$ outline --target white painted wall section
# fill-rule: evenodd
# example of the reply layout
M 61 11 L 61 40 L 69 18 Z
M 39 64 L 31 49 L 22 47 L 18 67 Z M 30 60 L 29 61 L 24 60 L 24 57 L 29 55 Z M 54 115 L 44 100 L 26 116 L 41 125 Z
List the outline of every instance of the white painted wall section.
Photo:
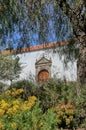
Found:
M 20 61 L 24 67 L 22 70 L 20 77 L 20 79 L 25 79 L 32 78 L 32 76 L 35 80 L 35 76 L 36 72 L 35 67 L 36 59 L 39 60 L 43 55 L 48 59 L 50 59 L 51 57 L 52 62 L 51 73 L 51 77 L 57 76 L 55 77 L 63 79 L 65 77 L 67 80 L 72 81 L 77 80 L 77 69 L 76 62 L 72 63 L 73 62 L 68 63 L 68 67 L 69 68 L 65 69 L 62 61 L 61 60 L 59 55 L 57 54 L 59 53 L 55 53 L 54 54 L 53 49 L 49 49 L 47 50 L 42 50 L 29 52 L 21 54 L 18 54 L 19 58 L 20 56 Z

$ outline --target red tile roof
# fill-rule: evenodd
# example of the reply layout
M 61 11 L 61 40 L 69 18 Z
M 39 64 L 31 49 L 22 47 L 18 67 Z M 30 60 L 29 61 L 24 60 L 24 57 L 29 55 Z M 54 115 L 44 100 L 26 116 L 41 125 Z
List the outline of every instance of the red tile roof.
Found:
M 41 50 L 51 48 L 55 47 L 54 48 L 58 46 L 62 46 L 69 43 L 67 42 L 69 41 L 63 41 L 65 42 L 61 41 L 63 42 L 54 42 L 46 44 L 43 44 L 35 46 L 31 46 L 27 48 L 23 48 L 20 50 L 11 50 L 11 51 L 8 49 L 7 49 L 0 53 L 3 54 L 9 54 L 12 53 L 10 54 L 20 53 L 24 53 L 28 52 Z

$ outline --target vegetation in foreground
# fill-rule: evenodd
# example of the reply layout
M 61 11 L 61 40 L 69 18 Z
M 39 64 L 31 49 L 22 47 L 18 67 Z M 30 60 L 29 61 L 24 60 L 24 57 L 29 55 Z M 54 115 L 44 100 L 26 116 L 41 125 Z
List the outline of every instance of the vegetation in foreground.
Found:
M 0 94 L 0 130 L 49 130 L 66 129 L 64 128 L 73 129 L 77 129 L 78 127 L 85 128 L 86 126 L 86 95 L 85 97 L 86 91 L 86 86 L 81 90 L 81 94 L 77 96 L 77 90 L 76 88 L 77 84 L 73 82 L 68 83 L 68 82 L 55 79 L 51 79 L 45 83 L 41 84 L 35 84 L 29 81 L 23 80 L 24 81 L 19 81 L 13 84 L 12 89 L 13 90 L 8 89 Z

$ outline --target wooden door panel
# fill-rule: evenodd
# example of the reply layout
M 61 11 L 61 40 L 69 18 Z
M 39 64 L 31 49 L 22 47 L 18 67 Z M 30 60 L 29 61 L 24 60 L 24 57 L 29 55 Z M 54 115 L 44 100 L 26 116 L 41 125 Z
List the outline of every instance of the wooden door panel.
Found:
M 39 72 L 38 77 L 38 81 L 41 82 L 45 81 L 49 79 L 49 72 L 47 70 L 43 70 Z

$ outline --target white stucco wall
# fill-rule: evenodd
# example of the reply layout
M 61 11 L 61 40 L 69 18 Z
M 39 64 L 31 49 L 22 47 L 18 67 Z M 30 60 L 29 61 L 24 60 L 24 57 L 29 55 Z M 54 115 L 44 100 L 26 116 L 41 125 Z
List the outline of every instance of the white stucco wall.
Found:
M 53 49 L 49 49 L 47 50 L 33 51 L 31 52 L 20 54 L 17 55 L 20 57 L 20 61 L 24 67 L 22 70 L 20 77 L 20 79 L 25 79 L 32 78 L 30 79 L 34 78 L 35 80 L 35 71 L 36 73 L 35 69 L 35 65 L 36 59 L 39 60 L 43 55 L 47 58 L 50 59 L 51 57 L 52 62 L 51 73 L 51 77 L 56 76 L 58 78 L 59 78 L 63 79 L 64 77 L 68 80 L 76 80 L 77 78 L 77 71 L 76 62 L 72 63 L 73 62 L 68 63 L 68 66 L 70 66 L 66 69 L 64 68 L 63 63 L 61 60 L 59 55 L 57 54 L 59 53 L 55 53 L 54 54 Z

